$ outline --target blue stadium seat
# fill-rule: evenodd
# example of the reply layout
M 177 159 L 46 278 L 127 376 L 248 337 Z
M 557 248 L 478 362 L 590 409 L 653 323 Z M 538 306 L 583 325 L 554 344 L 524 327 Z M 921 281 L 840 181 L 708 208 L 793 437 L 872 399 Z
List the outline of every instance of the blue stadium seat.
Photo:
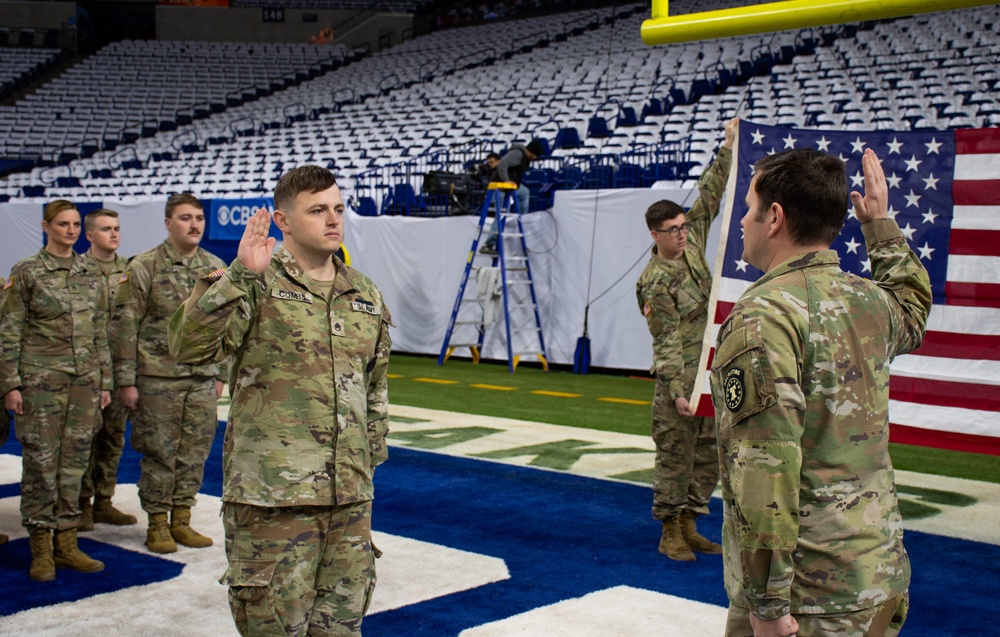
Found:
M 610 137 L 611 133 L 608 127 L 607 121 L 603 117 L 595 116 L 589 119 L 587 134 L 588 137 L 593 138 L 603 138 Z
M 575 127 L 561 128 L 557 134 L 554 143 L 554 148 L 571 149 L 577 149 L 581 147 L 581 142 L 578 131 Z

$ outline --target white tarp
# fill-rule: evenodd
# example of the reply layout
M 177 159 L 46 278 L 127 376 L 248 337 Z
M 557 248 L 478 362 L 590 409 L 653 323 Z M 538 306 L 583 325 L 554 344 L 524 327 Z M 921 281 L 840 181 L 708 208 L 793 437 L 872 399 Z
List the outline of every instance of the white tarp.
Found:
M 592 366 L 626 369 L 648 369 L 652 362 L 651 339 L 635 298 L 635 283 L 648 258 L 652 241 L 644 221 L 644 212 L 652 202 L 665 198 L 690 206 L 694 199 L 689 190 L 622 189 L 607 191 L 558 191 L 553 210 L 523 216 L 549 362 L 572 365 L 577 340 L 582 334 L 589 284 L 591 300 L 608 291 L 592 304 L 588 319 Z M 348 222 L 347 239 L 354 266 L 372 277 L 382 290 L 397 327 L 392 332 L 395 351 L 439 354 L 478 220 L 474 217 L 431 219 L 392 217 L 362 217 L 351 215 Z M 485 358 L 507 359 L 501 322 L 488 330 L 483 353 Z M 715 227 L 709 238 L 708 263 L 713 263 L 719 232 Z M 454 356 L 467 356 L 467 350 L 458 350 Z

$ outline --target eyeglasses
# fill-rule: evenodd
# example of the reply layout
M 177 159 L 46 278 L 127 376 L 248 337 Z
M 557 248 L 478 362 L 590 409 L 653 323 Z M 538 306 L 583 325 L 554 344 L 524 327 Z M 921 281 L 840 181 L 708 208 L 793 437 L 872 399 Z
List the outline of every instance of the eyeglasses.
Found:
M 684 223 L 684 224 L 666 229 L 660 230 L 654 230 L 654 232 L 659 233 L 664 233 L 668 234 L 672 236 L 677 236 L 681 232 L 687 233 L 690 229 L 690 225 L 688 223 Z

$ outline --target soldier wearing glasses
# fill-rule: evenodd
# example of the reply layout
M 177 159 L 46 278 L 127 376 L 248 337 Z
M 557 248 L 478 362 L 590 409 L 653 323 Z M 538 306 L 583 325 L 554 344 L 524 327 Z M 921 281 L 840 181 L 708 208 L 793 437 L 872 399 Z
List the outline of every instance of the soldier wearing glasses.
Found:
M 734 118 L 726 124 L 724 141 L 713 164 L 699 179 L 700 196 L 687 215 L 679 204 L 665 200 L 654 203 L 644 216 L 655 244 L 648 263 L 636 285 L 637 300 L 652 336 L 655 382 L 651 431 L 656 447 L 653 488 L 653 517 L 663 523 L 659 551 L 674 561 L 695 561 L 694 551 L 711 554 L 721 554 L 721 546 L 701 536 L 695 527 L 698 515 L 708 513 L 708 503 L 719 478 L 719 469 L 716 438 L 713 419 L 693 416 L 687 397 L 692 393 L 708 317 L 707 308 L 711 286 L 711 272 L 704 255 L 709 228 L 718 213 L 732 159 L 732 149 L 738 120 Z

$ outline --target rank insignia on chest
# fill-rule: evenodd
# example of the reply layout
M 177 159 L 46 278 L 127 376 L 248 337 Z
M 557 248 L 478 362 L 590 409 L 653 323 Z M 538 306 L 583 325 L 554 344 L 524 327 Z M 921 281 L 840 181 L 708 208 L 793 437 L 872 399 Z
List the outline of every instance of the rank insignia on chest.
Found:
M 374 304 L 369 301 L 363 299 L 359 299 L 352 302 L 353 311 L 362 312 L 374 315 L 379 314 L 378 309 Z
M 301 292 L 294 290 L 289 290 L 276 288 L 272 289 L 271 296 L 278 299 L 285 300 L 308 303 L 313 303 L 313 294 Z
M 743 404 L 745 397 L 745 392 L 744 371 L 739 368 L 733 368 L 726 373 L 724 382 L 725 402 L 728 409 L 732 412 L 736 412 Z
M 340 319 L 331 314 L 330 319 L 331 333 L 335 336 L 339 336 L 341 337 L 345 335 L 344 324 Z

